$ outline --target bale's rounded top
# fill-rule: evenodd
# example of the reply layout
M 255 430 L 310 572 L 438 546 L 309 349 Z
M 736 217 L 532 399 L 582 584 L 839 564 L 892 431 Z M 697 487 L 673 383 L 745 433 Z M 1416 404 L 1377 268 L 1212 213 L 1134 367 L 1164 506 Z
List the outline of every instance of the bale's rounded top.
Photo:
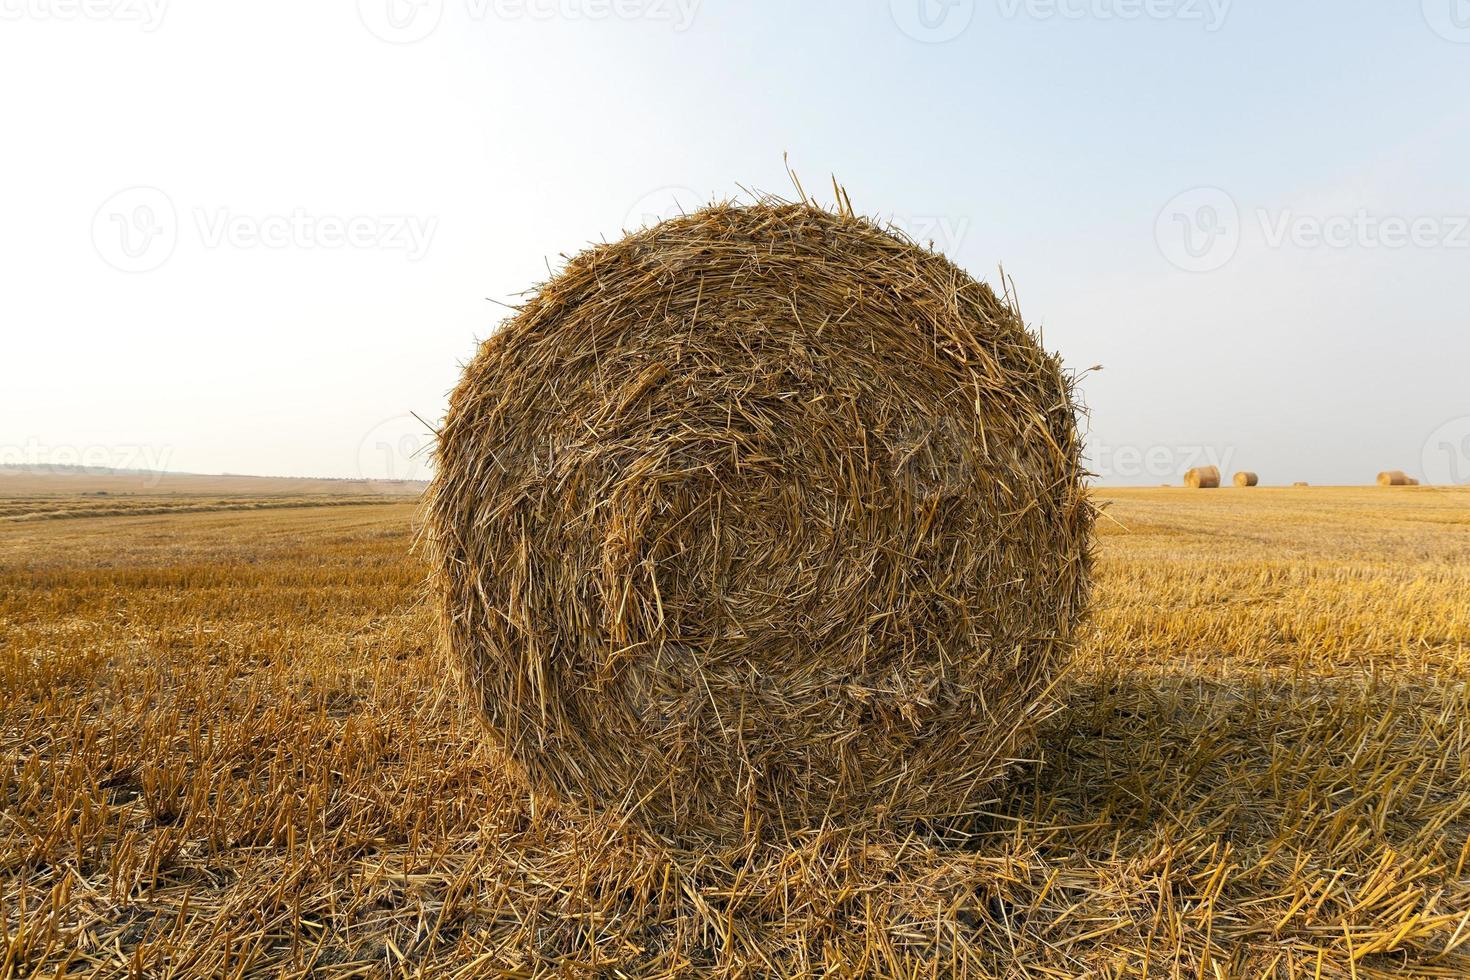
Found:
M 632 812 L 660 831 L 726 834 L 835 819 L 933 816 L 965 810 L 1014 756 L 1069 646 L 1087 594 L 1091 520 L 1069 381 L 1008 304 L 942 257 L 853 215 L 798 202 L 712 207 L 578 254 L 481 348 L 452 397 L 430 495 L 429 522 L 445 636 L 491 727 L 539 787 Z

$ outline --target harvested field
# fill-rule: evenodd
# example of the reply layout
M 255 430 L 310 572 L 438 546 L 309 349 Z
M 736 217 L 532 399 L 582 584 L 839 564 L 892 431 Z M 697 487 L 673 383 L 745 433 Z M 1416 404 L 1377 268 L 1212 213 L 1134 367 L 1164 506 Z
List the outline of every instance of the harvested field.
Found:
M 0 464 L 0 500 L 26 497 L 74 501 L 78 498 L 196 498 L 212 496 L 249 498 L 350 497 L 419 496 L 426 484 L 413 480 L 270 477 L 228 474 L 212 475 L 185 473 L 135 471 L 99 468 Z
M 343 497 L 325 496 L 270 498 L 233 497 L 195 498 L 170 495 L 139 495 L 127 497 L 60 499 L 53 496 L 0 498 L 0 522 L 15 522 L 84 519 L 104 517 L 128 517 L 227 511 L 334 506 L 374 505 L 390 501 L 394 497 Z
M 407 555 L 417 519 L 414 502 L 194 512 L 0 524 L 0 963 L 0 975 L 147 976 L 909 976 L 1459 977 L 1470 975 L 1470 608 L 1470 491 L 1430 488 L 1403 495 L 1327 487 L 1216 495 L 1171 488 L 1104 492 L 1093 618 L 1036 753 L 973 819 L 856 839 L 838 829 L 706 854 L 667 852 L 605 817 L 526 798 L 487 743 L 465 697 L 447 680 L 419 559 Z

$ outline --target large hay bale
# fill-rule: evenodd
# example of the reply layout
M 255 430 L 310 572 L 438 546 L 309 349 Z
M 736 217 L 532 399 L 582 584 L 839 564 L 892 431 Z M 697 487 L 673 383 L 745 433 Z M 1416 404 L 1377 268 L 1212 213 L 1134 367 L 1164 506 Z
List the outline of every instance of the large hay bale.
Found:
M 1258 485 L 1259 479 L 1257 473 L 1249 471 L 1239 471 L 1234 474 L 1233 478 L 1233 482 L 1236 487 L 1254 487 Z
M 1184 479 L 1185 486 L 1192 488 L 1218 488 L 1220 484 L 1220 473 L 1218 467 L 1210 465 L 1189 469 L 1186 473 Z
M 924 818 L 971 811 L 1024 744 L 1069 651 L 1088 591 L 1092 524 L 1069 381 L 1010 307 L 947 260 L 849 213 L 832 214 L 807 203 L 710 207 L 578 255 L 480 349 L 451 398 L 429 497 L 429 532 L 446 641 L 493 731 L 538 787 L 606 807 L 635 810 L 646 824 L 663 832 L 728 835 L 835 821 Z
M 1409 478 L 1402 470 L 1394 470 L 1392 471 L 1383 471 L 1377 474 L 1377 484 L 1380 486 L 1405 486 L 1409 485 Z

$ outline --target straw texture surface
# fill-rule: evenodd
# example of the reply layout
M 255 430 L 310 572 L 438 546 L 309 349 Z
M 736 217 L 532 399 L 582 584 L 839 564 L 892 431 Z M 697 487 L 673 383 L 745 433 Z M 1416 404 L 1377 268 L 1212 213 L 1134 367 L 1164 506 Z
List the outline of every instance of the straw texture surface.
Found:
M 850 213 L 769 200 L 752 206 L 715 206 L 578 254 L 481 347 L 454 393 L 440 440 L 427 520 L 444 639 L 491 729 L 537 788 L 628 813 L 659 833 L 727 837 L 829 823 L 938 817 L 972 810 L 1025 744 L 1072 643 L 1088 595 L 1091 524 L 1070 381 L 1009 305 L 942 257 Z

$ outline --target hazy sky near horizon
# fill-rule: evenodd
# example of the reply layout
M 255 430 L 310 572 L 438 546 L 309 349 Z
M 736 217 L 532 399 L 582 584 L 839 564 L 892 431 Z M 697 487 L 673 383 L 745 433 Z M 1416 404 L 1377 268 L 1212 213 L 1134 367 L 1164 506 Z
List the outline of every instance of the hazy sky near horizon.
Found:
M 783 152 L 809 192 L 827 201 L 835 173 L 858 210 L 893 222 L 992 282 L 999 263 L 1016 282 L 1024 314 L 1073 369 L 1105 365 L 1084 379 L 1092 467 L 1105 483 L 1161 484 L 1200 461 L 1260 471 L 1264 482 L 1360 483 L 1396 467 L 1437 482 L 1470 480 L 1470 0 L 357 0 L 207 5 L 199 0 L 0 0 L 0 127 L 5 135 L 0 307 L 6 366 L 0 392 L 0 462 L 60 462 L 279 475 L 420 477 L 426 467 L 410 454 L 441 414 L 460 367 L 516 299 L 571 253 L 678 208 L 752 189 L 790 194 Z

